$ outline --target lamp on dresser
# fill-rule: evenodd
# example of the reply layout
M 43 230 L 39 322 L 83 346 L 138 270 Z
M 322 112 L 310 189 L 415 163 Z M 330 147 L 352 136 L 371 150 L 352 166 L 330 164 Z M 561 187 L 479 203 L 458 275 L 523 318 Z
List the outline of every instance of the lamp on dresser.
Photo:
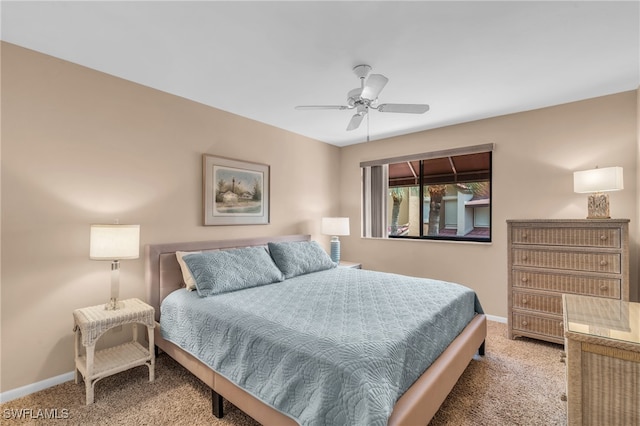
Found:
M 120 308 L 117 300 L 119 296 L 119 278 L 120 260 L 139 258 L 139 239 L 140 225 L 109 224 L 92 224 L 90 230 L 90 260 L 111 260 L 111 292 L 110 301 L 105 305 L 105 309 L 110 310 L 115 310 Z
M 340 245 L 339 236 L 347 236 L 350 234 L 349 229 L 349 217 L 324 217 L 322 220 L 322 233 L 326 235 L 331 235 L 331 258 L 333 262 L 339 263 L 340 259 Z
M 623 167 L 608 167 L 574 172 L 574 193 L 590 193 L 588 200 L 588 215 L 587 219 L 610 219 L 609 196 L 606 192 L 615 191 L 623 189 Z

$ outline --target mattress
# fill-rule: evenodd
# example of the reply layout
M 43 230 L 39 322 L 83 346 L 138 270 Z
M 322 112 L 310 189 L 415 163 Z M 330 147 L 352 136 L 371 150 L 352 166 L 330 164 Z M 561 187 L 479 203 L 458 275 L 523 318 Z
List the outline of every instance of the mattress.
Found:
M 396 401 L 417 379 L 482 308 L 474 292 L 461 285 L 434 280 L 348 268 L 337 268 L 291 278 L 282 282 L 203 298 L 185 289 L 174 291 L 162 301 L 160 321 L 162 336 L 191 354 L 220 374 L 257 398 L 304 425 L 385 425 Z

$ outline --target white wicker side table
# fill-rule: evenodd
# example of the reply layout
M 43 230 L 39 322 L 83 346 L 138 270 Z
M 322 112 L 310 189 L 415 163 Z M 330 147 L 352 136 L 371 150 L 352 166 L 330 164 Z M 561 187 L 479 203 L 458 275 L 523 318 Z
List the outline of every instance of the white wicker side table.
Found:
M 147 365 L 149 369 L 149 382 L 154 380 L 155 355 L 154 350 L 154 308 L 138 299 L 132 298 L 120 302 L 121 308 L 117 310 L 106 310 L 104 304 L 85 308 L 77 309 L 73 311 L 75 338 L 75 382 L 78 383 L 80 373 L 84 379 L 86 391 L 86 406 L 94 403 L 94 387 L 96 382 L 103 378 L 140 365 Z M 95 351 L 95 345 L 99 338 L 107 331 L 115 327 L 128 324 L 133 324 L 133 337 L 132 341 L 110 348 Z M 149 347 L 145 348 L 137 340 L 138 336 L 136 322 L 147 326 Z M 81 345 L 85 347 L 85 354 L 81 353 Z

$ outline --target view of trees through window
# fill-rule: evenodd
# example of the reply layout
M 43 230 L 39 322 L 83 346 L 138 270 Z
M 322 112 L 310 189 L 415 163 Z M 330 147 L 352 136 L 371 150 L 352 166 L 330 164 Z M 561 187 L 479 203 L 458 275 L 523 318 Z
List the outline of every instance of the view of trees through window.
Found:
M 390 238 L 420 238 L 483 241 L 491 241 L 491 152 L 478 153 L 423 160 L 404 161 L 388 165 L 387 231 Z

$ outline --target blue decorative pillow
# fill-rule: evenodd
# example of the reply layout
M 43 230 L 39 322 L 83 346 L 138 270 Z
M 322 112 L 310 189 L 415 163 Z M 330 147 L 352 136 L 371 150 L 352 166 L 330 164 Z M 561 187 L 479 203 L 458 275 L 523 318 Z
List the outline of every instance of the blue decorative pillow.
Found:
M 193 276 L 198 294 L 203 297 L 282 281 L 284 277 L 264 247 L 248 247 L 248 248 L 214 251 L 184 255 L 183 259 Z
M 281 270 L 285 278 L 291 278 L 300 275 L 334 268 L 338 265 L 333 262 L 329 256 L 316 241 L 308 241 L 303 242 L 269 242 L 268 245 L 270 254 L 278 268 Z

